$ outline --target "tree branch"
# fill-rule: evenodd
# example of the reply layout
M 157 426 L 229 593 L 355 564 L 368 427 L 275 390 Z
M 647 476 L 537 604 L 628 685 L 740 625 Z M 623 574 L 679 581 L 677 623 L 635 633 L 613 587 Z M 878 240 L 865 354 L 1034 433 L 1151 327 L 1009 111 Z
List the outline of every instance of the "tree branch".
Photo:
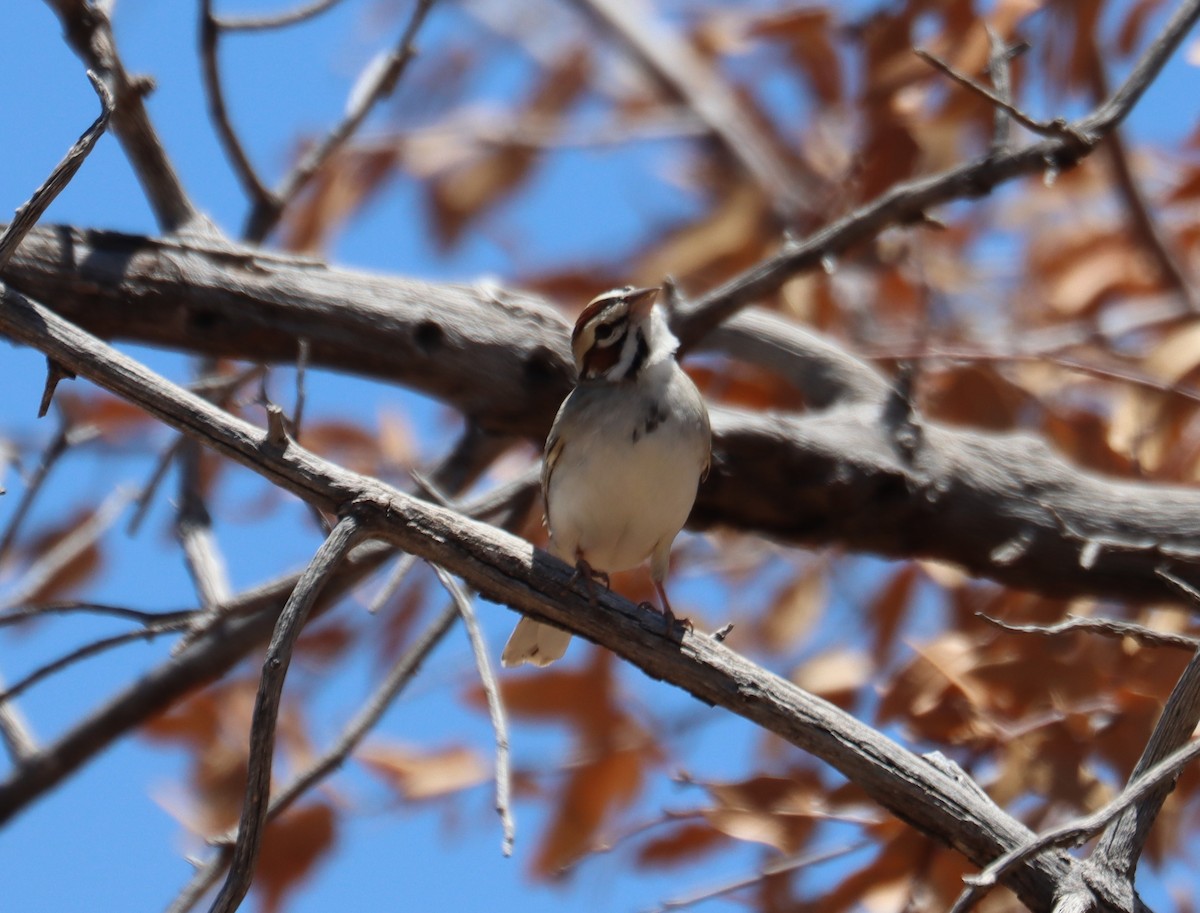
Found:
M 252 881 L 268 811 L 276 722 L 284 683 L 295 643 L 321 590 L 337 566 L 366 531 L 359 514 L 353 510 L 342 517 L 326 539 L 301 577 L 277 621 L 264 661 L 251 723 L 249 763 L 245 798 L 228 876 L 211 908 L 211 913 L 232 913 L 238 908 Z
M 269 444 L 265 433 L 160 378 L 141 365 L 87 335 L 17 293 L 7 291 L 0 313 L 0 329 L 42 350 L 88 378 L 263 475 L 273 483 L 333 512 L 350 507 L 372 533 L 450 571 L 487 597 L 602 644 L 651 675 L 677 685 L 703 701 L 729 709 L 833 765 L 881 805 L 982 865 L 1030 839 L 1030 831 L 980 795 L 844 712 L 757 667 L 710 638 L 686 632 L 679 642 L 666 636 L 659 616 L 608 592 L 597 594 L 575 586 L 573 568 L 515 537 L 441 507 L 426 504 L 370 478 L 347 471 L 290 443 L 282 450 Z M 1012 873 L 1005 880 L 1034 911 L 1050 911 L 1057 886 L 1077 865 L 1067 857 L 1040 855 Z
M 196 208 L 188 196 L 149 118 L 143 99 L 154 85 L 145 77 L 132 77 L 126 72 L 117 50 L 106 6 L 82 0 L 45 0 L 62 22 L 66 39 L 78 56 L 106 83 L 116 102 L 111 124 L 141 183 L 162 230 L 171 232 L 186 228 L 202 232 L 216 232 L 211 224 Z
M 413 12 L 394 50 L 382 60 L 373 60 L 359 80 L 362 85 L 357 84 L 347 106 L 345 117 L 318 143 L 313 146 L 284 178 L 274 192 L 255 200 L 243 234 L 250 243 L 261 243 L 274 228 L 286 207 L 308 183 L 317 172 L 359 127 L 379 101 L 392 93 L 415 53 L 414 43 L 416 36 L 435 0 L 417 0 Z
M 37 188 L 31 198 L 17 210 L 13 218 L 0 237 L 0 269 L 1 271 L 25 236 L 78 170 L 106 129 L 113 110 L 113 97 L 107 86 L 89 69 L 87 75 L 100 100 L 101 112 L 92 124 L 79 138 L 43 184 Z
M 1090 153 L 1099 142 L 1123 120 L 1200 16 L 1200 0 L 1182 2 L 1159 35 L 1143 53 L 1124 82 L 1112 96 L 1086 116 L 1067 125 L 1063 136 L 1052 137 L 1014 151 L 988 155 L 944 172 L 896 185 L 877 198 L 806 238 L 785 243 L 779 253 L 699 298 L 671 322 L 685 352 L 743 306 L 772 292 L 794 273 L 820 265 L 823 258 L 834 257 L 873 237 L 888 226 L 916 223 L 929 208 L 954 200 L 985 195 L 1000 184 L 1019 176 L 1068 168 Z
M 890 384 L 873 367 L 816 334 L 752 310 L 721 330 L 716 340 L 731 351 L 768 361 L 825 412 L 765 414 L 713 407 L 714 463 L 690 521 L 695 529 L 717 524 L 803 545 L 832 545 L 896 557 L 925 557 L 948 561 L 1003 584 L 1056 596 L 1099 594 L 1142 602 L 1175 597 L 1174 591 L 1155 573 L 1165 556 L 1183 576 L 1200 578 L 1200 490 L 1117 480 L 1075 470 L 1030 435 L 981 433 L 922 420 L 921 444 L 911 460 L 901 459 L 880 418 Z M 57 312 L 98 333 L 234 357 L 292 362 L 299 337 L 311 339 L 311 364 L 395 381 L 447 402 L 489 434 L 543 440 L 572 379 L 568 324 L 559 311 L 543 300 L 519 293 L 384 278 L 241 249 L 224 249 L 109 233 L 37 228 L 29 235 L 4 275 L 35 298 L 53 301 Z
M 334 743 L 314 762 L 272 798 L 267 813 L 268 822 L 287 810 L 298 798 L 339 767 L 375 725 L 420 669 L 425 659 L 450 630 L 459 614 L 456 606 L 450 605 L 441 613 L 405 652 L 370 698 L 346 725 Z M 219 847 L 216 856 L 197 871 L 168 909 L 166 913 L 187 913 L 212 886 L 231 861 L 238 832 L 236 828 L 211 841 Z

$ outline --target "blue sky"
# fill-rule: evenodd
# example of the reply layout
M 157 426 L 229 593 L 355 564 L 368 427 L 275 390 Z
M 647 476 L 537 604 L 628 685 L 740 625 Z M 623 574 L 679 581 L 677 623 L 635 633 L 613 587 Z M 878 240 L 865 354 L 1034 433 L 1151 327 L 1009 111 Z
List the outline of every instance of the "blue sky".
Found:
M 489 786 L 472 790 L 444 808 L 417 807 L 396 812 L 386 791 L 351 765 L 333 780 L 336 796 L 361 812 L 346 816 L 336 859 L 322 866 L 288 909 L 302 913 L 382 905 L 420 909 L 631 910 L 751 871 L 761 856 L 750 846 L 715 857 L 698 875 L 628 878 L 620 852 L 586 862 L 566 887 L 533 886 L 526 873 L 541 819 L 531 804 L 519 802 L 516 857 L 503 860 Z M 183 784 L 185 754 L 126 738 L 0 832 L 0 876 L 7 910 L 159 910 L 191 874 L 183 853 L 196 848 L 159 800 Z M 413 187 L 397 184 L 342 236 L 328 256 L 342 264 L 427 278 L 468 281 L 606 247 L 618 249 L 643 220 L 687 203 L 661 201 L 650 176 L 670 167 L 669 151 L 649 143 L 638 168 L 611 168 L 603 151 L 570 152 L 547 171 L 513 227 L 519 241 L 539 228 L 531 262 L 513 263 L 510 248 L 483 231 L 449 254 L 438 253 L 410 214 L 419 202 Z M 346 2 L 343 8 L 275 39 L 234 37 L 222 59 L 235 117 L 263 174 L 278 176 L 297 137 L 337 119 L 355 73 L 381 44 L 362 3 Z M 31 87 L 0 96 L 0 116 L 10 129 L 0 149 L 0 212 L 11 211 L 26 200 L 96 113 L 95 96 L 46 4 L 10 2 L 0 34 L 1 84 Z M 227 230 L 237 233 L 245 201 L 208 124 L 195 58 L 195 3 L 121 0 L 117 6 L 118 38 L 129 69 L 154 75 L 158 85 L 149 109 L 195 202 Z M 280 503 L 265 532 L 244 510 L 268 489 L 248 472 L 236 468 L 214 509 L 234 584 L 248 586 L 279 569 L 303 565 L 318 543 L 297 504 Z M 488 751 L 492 738 L 484 717 L 462 710 L 457 697 L 474 676 L 465 637 L 456 631 L 440 648 L 405 703 L 385 719 L 381 733 L 392 740 L 436 746 L 459 740 Z M 183 608 L 195 601 L 181 560 L 161 558 L 170 536 L 170 504 L 162 496 L 139 537 L 123 545 L 92 595 L 149 609 Z M 45 220 L 153 234 L 154 220 L 115 140 L 106 136 Z M 32 691 L 19 703 L 39 739 L 50 739 L 120 680 L 166 657 L 167 643 L 136 644 L 77 667 Z M 340 377 L 317 375 L 309 384 L 310 417 L 348 414 L 373 427 L 385 407 L 403 411 L 417 429 L 426 459 L 454 421 L 436 405 L 397 389 L 383 391 Z M 32 420 L 43 380 L 41 357 L 0 343 L 0 437 L 44 441 L 53 430 Z M 46 524 L 72 493 L 144 480 L 153 459 L 119 449 L 64 465 L 31 524 Z M 0 670 L 10 681 L 62 648 L 62 636 L 77 644 L 122 629 L 100 619 L 47 622 L 31 633 L 0 632 Z M 1149 140 L 1170 139 L 1194 128 L 1194 112 L 1178 115 L 1178 99 L 1194 97 L 1194 71 L 1177 59 L 1131 119 L 1133 134 Z M 752 751 L 754 731 L 741 720 L 721 718 L 698 729 L 687 749 L 699 776 L 716 778 L 739 769 L 736 745 Z M 342 666 L 320 693 L 313 719 L 318 739 L 332 735 L 378 670 Z M 523 725 L 514 732 L 515 764 L 537 768 L 563 749 L 561 734 Z M 187 361 L 177 355 L 127 347 L 169 377 L 187 378 Z M 701 797 L 662 778 L 651 793 L 666 808 L 697 803 Z M 481 611 L 496 653 L 515 616 L 488 606 Z M 747 593 L 701 593 L 685 578 L 677 583 L 685 600 L 747 600 Z M 689 705 L 682 694 L 657 685 L 654 714 Z M 522 82 L 519 68 L 489 88 L 501 97 Z M 11 491 L 0 503 L 2 524 L 19 484 L 11 472 L 0 480 Z M 273 393 L 287 399 L 287 372 L 278 372 Z M 854 620 L 849 616 L 830 636 L 852 637 Z M 429 34 L 453 26 L 434 10 Z

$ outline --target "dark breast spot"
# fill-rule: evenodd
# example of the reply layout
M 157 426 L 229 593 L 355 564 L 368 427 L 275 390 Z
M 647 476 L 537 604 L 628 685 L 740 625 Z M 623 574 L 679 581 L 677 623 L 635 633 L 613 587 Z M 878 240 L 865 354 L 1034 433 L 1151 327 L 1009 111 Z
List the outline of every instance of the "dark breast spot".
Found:
M 645 412 L 632 433 L 632 442 L 636 444 L 641 438 L 650 435 L 660 427 L 669 417 L 664 407 L 657 403 L 651 403 L 646 406 Z

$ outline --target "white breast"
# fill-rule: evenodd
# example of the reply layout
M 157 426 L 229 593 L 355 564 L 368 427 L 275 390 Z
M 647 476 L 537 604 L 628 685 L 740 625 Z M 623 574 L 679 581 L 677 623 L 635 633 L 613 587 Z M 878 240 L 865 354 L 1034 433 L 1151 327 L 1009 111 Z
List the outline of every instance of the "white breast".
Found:
M 708 424 L 695 416 L 701 397 L 685 374 L 672 363 L 672 372 L 664 381 L 668 402 L 686 401 L 694 407 L 685 413 L 653 406 L 661 398 L 649 395 L 643 384 L 605 384 L 578 388 L 565 403 L 555 426 L 564 444 L 551 473 L 546 494 L 553 550 L 565 561 L 574 562 L 581 555 L 594 569 L 613 572 L 629 569 L 646 560 L 660 543 L 668 547 L 684 524 L 695 500 L 699 478 L 708 457 Z

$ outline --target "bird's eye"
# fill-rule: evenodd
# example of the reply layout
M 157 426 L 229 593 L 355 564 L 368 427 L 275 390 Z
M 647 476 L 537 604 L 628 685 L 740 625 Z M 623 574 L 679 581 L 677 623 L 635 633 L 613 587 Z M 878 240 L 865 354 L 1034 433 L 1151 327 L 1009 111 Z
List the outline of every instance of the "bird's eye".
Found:
M 596 328 L 594 337 L 597 342 L 603 341 L 609 339 L 612 335 L 616 328 L 615 324 L 610 323 L 606 324 L 602 324 Z

